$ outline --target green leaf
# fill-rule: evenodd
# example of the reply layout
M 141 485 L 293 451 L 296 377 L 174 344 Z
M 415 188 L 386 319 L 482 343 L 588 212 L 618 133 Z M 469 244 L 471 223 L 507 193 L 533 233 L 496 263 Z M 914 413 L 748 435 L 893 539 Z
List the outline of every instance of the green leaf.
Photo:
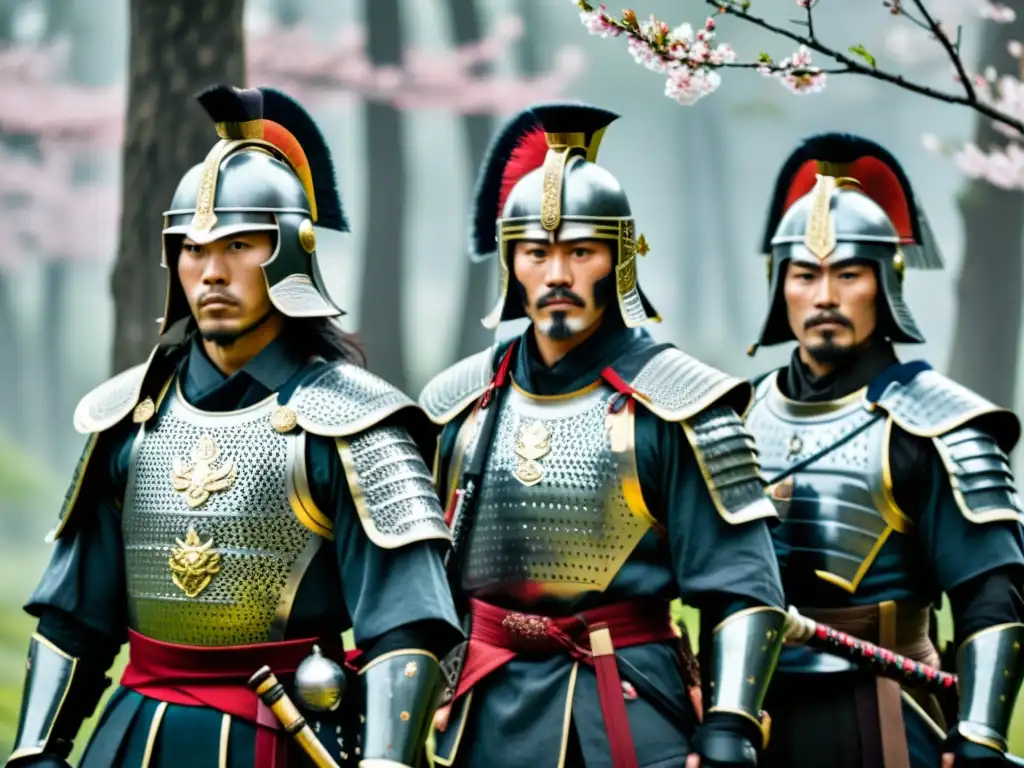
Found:
M 861 58 L 872 68 L 876 68 L 876 59 L 867 50 L 862 44 L 858 43 L 857 45 L 851 46 L 847 49 L 850 53 Z
M 761 64 L 770 65 L 772 64 L 772 59 L 770 55 L 765 52 L 760 52 L 757 58 L 757 62 Z

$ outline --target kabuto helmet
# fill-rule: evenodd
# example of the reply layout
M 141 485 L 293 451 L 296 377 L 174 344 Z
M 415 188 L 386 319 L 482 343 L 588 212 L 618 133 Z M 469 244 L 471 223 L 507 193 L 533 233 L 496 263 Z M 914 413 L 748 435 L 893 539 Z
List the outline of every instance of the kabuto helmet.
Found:
M 275 249 L 270 259 L 262 265 L 272 306 L 289 317 L 326 317 L 344 314 L 330 299 L 318 267 L 314 224 L 341 232 L 348 232 L 328 147 L 311 116 L 290 97 L 272 88 L 240 89 L 220 84 L 203 92 L 196 97 L 214 122 L 219 139 L 201 163 L 191 168 L 180 181 L 164 218 L 162 266 L 168 269 L 168 289 L 161 334 L 191 313 L 174 266 L 185 236 L 201 245 L 239 232 L 268 231 L 276 233 Z
M 495 308 L 481 321 L 486 328 L 495 329 L 502 322 L 526 317 L 519 291 L 511 291 L 513 276 L 510 245 L 522 239 L 552 242 L 586 239 L 612 240 L 617 304 L 624 323 L 631 328 L 660 318 L 637 284 L 636 254 L 644 255 L 648 249 L 643 236 L 635 238 L 635 225 L 628 199 L 616 178 L 596 163 L 597 152 L 607 126 L 619 116 L 604 109 L 577 103 L 553 103 L 534 106 L 515 115 L 494 137 L 477 181 L 471 239 L 473 261 L 482 261 L 497 252 L 499 267 L 499 296 Z
M 784 270 L 788 261 L 832 265 L 851 260 L 868 261 L 877 268 L 879 291 L 878 332 L 898 343 L 923 343 L 923 337 L 904 300 L 902 286 L 905 268 L 942 269 L 943 263 L 935 238 L 903 169 L 889 152 L 870 140 L 844 133 L 824 133 L 807 138 L 787 159 L 777 180 L 762 243 L 762 251 L 768 258 L 769 310 L 758 341 L 747 351 L 753 356 L 758 346 L 770 346 L 795 339 L 787 318 L 783 289 Z

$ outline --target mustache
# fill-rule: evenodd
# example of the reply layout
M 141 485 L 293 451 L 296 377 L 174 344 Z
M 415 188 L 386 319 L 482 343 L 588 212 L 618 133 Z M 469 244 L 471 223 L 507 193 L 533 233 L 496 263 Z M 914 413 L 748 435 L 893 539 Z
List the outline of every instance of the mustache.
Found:
M 583 308 L 587 307 L 584 299 L 566 288 L 562 287 L 555 287 L 537 300 L 536 305 L 539 310 L 555 302 L 568 302 Z
M 848 328 L 853 329 L 853 323 L 846 317 L 836 312 L 818 314 L 804 321 L 804 330 L 810 329 L 816 326 L 831 323 L 837 324 Z
M 198 300 L 198 306 L 202 306 L 209 298 L 216 298 L 229 304 L 237 305 L 241 302 L 229 293 L 222 290 L 212 289 L 203 293 Z

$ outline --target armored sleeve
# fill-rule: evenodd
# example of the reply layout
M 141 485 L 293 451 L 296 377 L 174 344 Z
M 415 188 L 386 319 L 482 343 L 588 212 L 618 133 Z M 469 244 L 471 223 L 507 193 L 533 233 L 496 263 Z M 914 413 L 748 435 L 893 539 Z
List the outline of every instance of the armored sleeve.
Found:
M 91 715 L 109 681 L 105 676 L 126 636 L 127 618 L 124 612 L 124 584 L 123 559 L 117 503 L 123 491 L 129 442 L 123 430 L 114 430 L 89 438 L 79 470 L 72 482 L 67 501 L 83 508 L 81 513 L 66 525 L 54 542 L 50 562 L 24 609 L 40 620 L 31 641 L 20 715 L 11 764 L 42 754 L 67 756 L 83 720 Z
M 782 629 L 785 619 L 780 575 L 766 520 L 760 516 L 740 523 L 728 519 L 720 513 L 696 453 L 677 426 L 651 418 L 638 421 L 638 446 L 653 440 L 657 447 L 641 465 L 641 483 L 654 502 L 657 517 L 664 521 L 670 555 L 683 601 L 700 609 L 705 620 L 720 619 L 710 632 L 702 632 L 702 649 L 706 635 L 710 649 L 711 711 L 740 718 L 760 729 L 760 707 L 782 643 Z
M 414 765 L 418 751 L 422 749 L 442 681 L 438 658 L 462 637 L 442 562 L 448 538 L 428 470 L 403 428 L 385 423 L 345 440 L 316 437 L 310 442 L 312 495 L 319 507 L 332 510 L 334 542 L 343 597 L 352 625 L 356 646 L 372 652 L 361 672 L 366 693 L 366 710 L 361 757 L 367 766 L 375 760 L 390 761 L 387 765 Z M 345 443 L 348 455 L 338 448 Z
M 1020 426 L 1016 415 L 989 402 L 972 391 L 933 371 L 928 370 L 920 373 L 906 384 L 894 382 L 883 393 L 877 403 L 898 427 L 907 434 L 931 441 L 937 453 L 956 507 L 969 522 L 977 524 L 1006 522 L 1020 523 L 1024 516 L 1007 455 L 1019 440 Z
M 739 416 L 747 407 L 753 395 L 751 385 L 705 365 L 677 349 L 671 348 L 658 353 L 639 371 L 630 384 L 637 398 L 653 415 L 666 422 L 680 425 L 689 445 L 691 455 L 716 512 L 728 523 L 735 525 L 761 519 L 777 519 L 777 512 L 765 495 L 756 445 Z

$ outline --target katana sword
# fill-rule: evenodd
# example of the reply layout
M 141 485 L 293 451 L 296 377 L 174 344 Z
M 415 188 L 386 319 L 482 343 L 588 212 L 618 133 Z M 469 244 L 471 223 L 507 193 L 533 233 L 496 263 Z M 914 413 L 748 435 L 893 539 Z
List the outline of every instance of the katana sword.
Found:
M 291 735 L 317 768 L 341 768 L 314 733 L 269 667 L 264 666 L 253 675 L 248 682 L 249 687 L 253 690 L 283 725 L 286 732 Z
M 846 659 L 881 676 L 910 685 L 915 685 L 940 694 L 955 689 L 958 681 L 958 676 L 917 661 L 812 620 L 800 614 L 794 606 L 789 606 L 784 633 L 784 641 L 789 644 L 806 646 L 812 649 Z M 1024 767 L 1024 758 L 1005 752 L 1003 757 L 1009 765 Z
M 785 643 L 793 645 L 805 645 L 809 648 L 843 658 L 860 667 L 867 668 L 880 676 L 940 693 L 955 690 L 958 679 L 956 675 L 919 662 L 897 653 L 815 621 L 799 613 L 795 606 L 789 606 L 784 632 Z

